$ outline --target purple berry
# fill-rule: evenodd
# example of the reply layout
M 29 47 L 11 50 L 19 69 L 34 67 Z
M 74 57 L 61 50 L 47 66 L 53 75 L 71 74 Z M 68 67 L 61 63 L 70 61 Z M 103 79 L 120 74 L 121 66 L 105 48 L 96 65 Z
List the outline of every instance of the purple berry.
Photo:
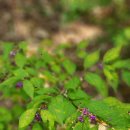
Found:
M 23 84 L 20 80 L 18 83 L 17 81 L 16 88 L 22 88 L 23 86 Z
M 89 115 L 89 113 L 88 109 L 84 108 L 83 107 L 82 114 L 85 115 Z
M 95 120 L 96 118 L 96 116 L 95 115 L 91 115 L 90 118 L 91 120 Z
M 101 70 L 103 69 L 103 65 L 104 64 L 100 63 L 96 65 L 98 66 L 97 67 Z
M 42 120 L 40 114 L 38 113 L 35 114 L 35 118 L 37 121 L 41 121 Z
M 93 124 L 96 124 L 97 123 L 96 118 L 96 116 L 94 115 L 92 115 L 88 118 L 90 118 L 90 122 Z
M 78 119 L 79 120 L 77 121 L 84 122 L 83 116 L 79 116 Z

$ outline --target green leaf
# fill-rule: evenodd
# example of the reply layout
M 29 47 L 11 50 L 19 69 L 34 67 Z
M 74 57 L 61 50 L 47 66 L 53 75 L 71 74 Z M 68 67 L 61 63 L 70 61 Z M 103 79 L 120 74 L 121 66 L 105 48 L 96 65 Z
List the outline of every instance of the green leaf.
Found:
M 121 130 L 125 130 L 129 128 L 130 128 L 130 117 L 128 113 L 128 112 L 130 109 L 130 104 L 129 106 L 126 104 L 122 103 L 117 100 L 116 100 L 113 98 L 109 98 L 102 101 L 91 101 L 89 105 L 87 106 L 91 112 L 97 116 L 99 118 L 104 121 L 105 121 L 111 126 L 118 130 L 119 128 L 119 130 L 123 129 Z
M 54 83 L 56 83 L 57 79 L 58 78 L 49 71 L 45 70 L 43 73 L 44 76 L 47 81 Z
M 13 47 L 13 44 L 11 43 L 7 43 L 9 42 L 3 44 L 3 56 L 4 60 L 5 60 L 9 59 L 9 55 Z
M 104 62 L 107 63 L 111 62 L 117 59 L 117 57 L 118 59 L 120 54 L 121 48 L 122 47 L 115 47 L 117 48 L 113 48 L 107 51 L 104 56 L 103 59 Z
M 73 78 L 71 79 L 65 84 L 65 88 L 68 89 L 73 89 L 73 90 L 78 88 L 80 84 L 80 78 L 76 76 L 73 76 L 75 77 L 71 77 Z
M 113 66 L 114 68 L 121 69 L 130 69 L 130 59 L 126 59 L 128 60 L 120 60 L 114 63 Z
M 124 34 L 125 36 L 129 41 L 130 37 L 130 27 L 128 27 L 124 29 Z
M 44 80 L 40 78 L 36 77 L 32 77 L 34 78 L 31 78 L 31 83 L 32 83 L 34 87 L 38 88 L 42 88 L 44 83 Z
M 27 50 L 27 45 L 28 45 L 25 41 L 21 41 L 19 44 L 19 48 L 23 50 L 24 52 L 25 54 Z
M 80 42 L 77 47 L 78 50 L 85 49 L 86 49 L 89 44 L 89 42 L 85 40 L 84 40 Z
M 15 62 L 18 67 L 23 68 L 23 67 L 26 63 L 26 57 L 23 55 L 19 53 L 17 54 L 16 54 L 15 58 Z
M 86 93 L 80 89 L 75 90 L 77 91 L 72 91 L 68 92 L 68 97 L 73 100 L 85 99 L 86 101 L 90 99 L 90 96 L 86 95 L 88 94 Z
M 73 62 L 69 60 L 65 60 L 64 62 L 63 60 L 63 65 L 64 69 L 68 72 L 67 73 L 71 75 L 74 74 L 75 70 L 76 72 L 76 66 Z
M 0 115 L 1 119 L 0 117 L 0 122 L 2 122 L 6 123 L 11 121 L 12 120 L 12 116 L 10 111 L 6 108 L 2 107 L 0 107 Z
M 47 64 L 43 61 L 40 59 L 38 60 L 34 61 L 36 60 L 32 61 L 32 63 L 30 64 L 36 63 L 34 64 L 37 70 L 38 69 L 39 69 L 43 67 L 44 69 L 44 67 L 47 68 Z
M 0 130 L 4 130 L 5 128 L 4 124 L 2 123 L 0 123 Z
M 45 95 L 53 94 L 57 94 L 58 93 L 56 88 L 52 87 L 44 88 L 46 87 L 42 88 L 41 88 L 35 92 L 40 95 L 47 94 Z
M 113 41 L 114 39 L 114 44 L 117 46 L 123 45 L 122 46 L 129 44 L 127 42 L 127 40 L 122 33 L 118 33 L 120 34 L 115 35 Z
M 88 93 L 86 93 L 82 90 L 80 89 L 78 89 L 74 91 L 69 91 L 68 94 L 69 99 L 77 106 L 79 107 L 83 107 L 88 104 L 89 100 L 90 102 L 90 96 L 86 94 Z
M 53 58 L 49 53 L 44 51 L 43 54 L 43 60 L 44 62 L 49 64 L 53 62 Z
M 11 77 L 9 78 L 0 84 L 0 87 L 7 86 L 11 86 L 15 84 L 19 79 L 18 77 Z
M 83 59 L 87 56 L 87 52 L 82 50 L 78 50 L 80 51 L 77 51 L 77 55 L 78 57 Z
M 20 78 L 21 79 L 26 78 L 24 77 L 29 77 L 28 71 L 27 73 L 24 69 L 19 68 L 21 69 L 18 69 L 13 72 L 15 76 Z
M 27 80 L 26 79 L 23 83 L 23 88 L 26 93 L 29 97 L 33 98 L 34 94 L 34 88 L 31 82 Z
M 87 118 L 84 123 L 79 122 L 77 123 L 76 124 L 73 129 L 74 130 L 89 130 L 89 123 Z
M 114 66 L 110 66 L 106 65 L 108 66 L 104 66 L 104 70 L 103 70 L 105 75 L 107 78 L 108 82 L 116 92 L 119 82 L 119 78 L 118 75 L 113 67 Z
M 17 119 L 25 110 L 25 108 L 23 107 L 20 106 L 22 105 L 16 104 L 12 106 L 11 111 L 13 114 L 13 119 Z
M 59 74 L 60 72 L 61 74 L 61 67 L 60 66 L 56 64 L 52 64 L 51 67 L 52 71 Z
M 88 72 L 85 76 L 85 80 L 91 85 L 95 87 L 99 93 L 103 96 L 107 96 L 108 94 L 108 90 L 106 85 L 102 78 L 98 75 L 94 73 Z
M 67 100 L 63 97 L 62 96 L 58 96 L 54 98 L 51 100 L 51 102 L 48 107 L 50 112 L 52 113 L 55 119 L 58 123 L 63 124 L 64 121 L 72 114 L 76 111 L 75 107 Z
M 96 51 L 92 53 L 87 55 L 85 58 L 84 63 L 84 68 L 86 69 L 91 67 L 98 62 L 100 55 L 99 51 Z
M 47 110 L 42 110 L 41 113 L 41 117 L 44 123 L 47 123 L 49 120 L 49 130 L 54 130 L 54 125 L 55 119 L 53 115 Z
M 66 129 L 67 130 L 72 130 L 73 126 L 74 128 L 75 123 L 74 123 L 77 119 L 78 115 L 79 117 L 81 113 L 78 111 L 76 111 L 76 112 L 72 114 L 72 115 L 68 117 L 65 123 Z
M 37 109 L 31 108 L 33 109 L 29 109 L 24 112 L 20 117 L 19 122 L 19 128 L 23 128 L 29 125 L 33 120 L 35 116 L 36 110 Z
M 122 78 L 126 84 L 130 87 L 130 71 L 123 71 L 122 74 Z
M 94 126 L 88 130 L 99 130 L 98 127 L 98 125 L 97 125 L 95 126 Z M 107 130 L 109 130 L 108 128 Z
M 33 126 L 32 130 L 43 130 L 43 129 L 40 124 L 36 123 L 33 125 Z
M 68 74 L 66 73 L 61 73 L 58 78 L 60 82 L 62 82 L 66 80 L 68 76 Z
M 27 69 L 26 67 L 26 72 L 30 75 L 34 76 L 37 75 L 37 71 L 33 68 L 28 67 Z
M 36 108 L 37 108 L 43 103 L 48 101 L 49 99 L 50 101 L 51 96 L 45 95 L 41 95 L 39 96 L 35 96 L 32 101 L 28 104 L 28 108 L 33 108 L 31 107 Z

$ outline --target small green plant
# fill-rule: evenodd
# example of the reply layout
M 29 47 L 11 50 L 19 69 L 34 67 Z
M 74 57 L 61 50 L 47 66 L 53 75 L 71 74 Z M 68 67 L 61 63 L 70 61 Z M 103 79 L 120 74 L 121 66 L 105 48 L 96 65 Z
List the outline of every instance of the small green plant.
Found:
M 96 7 L 102 7 L 107 6 L 112 4 L 112 0 L 103 0 L 105 1 L 101 0 L 90 0 L 92 1 L 86 0 L 62 0 L 59 2 L 62 8 L 63 12 L 62 16 L 63 18 L 63 20 L 73 20 L 78 18 L 81 17 L 82 12 L 83 13 L 88 13 L 89 11 L 89 13 Z
M 5 43 L 2 48 L 3 52 L 1 56 L 0 65 L 1 70 L 0 75 L 0 90 L 3 94 L 2 99 L 10 99 L 12 103 L 12 106 L 9 111 L 4 108 L 0 107 L 0 113 L 1 117 L 0 122 L 0 130 L 5 130 L 3 129 L 10 130 L 15 129 L 15 125 L 17 121 L 19 130 L 25 130 L 29 129 L 36 130 L 55 130 L 59 127 L 66 130 L 97 130 L 100 123 L 104 125 L 110 130 L 114 129 L 117 130 L 128 130 L 130 127 L 130 117 L 129 113 L 130 109 L 130 104 L 123 103 L 113 97 L 109 97 L 109 90 L 111 87 L 116 94 L 118 87 L 122 80 L 130 87 L 130 80 L 129 82 L 130 74 L 129 70 L 130 68 L 130 59 L 121 59 L 120 53 L 122 49 L 122 46 L 113 47 L 105 52 L 99 49 L 89 51 L 88 47 L 90 46 L 88 42 L 84 41 L 77 45 L 74 53 L 76 58 L 72 59 L 66 51 L 72 47 L 66 46 L 61 46 L 56 48 L 52 54 L 42 48 L 39 48 L 36 54 L 29 57 L 27 57 L 27 52 L 26 43 L 20 43 L 17 47 L 9 43 Z M 89 92 L 89 88 L 95 89 L 92 96 Z M 100 99 L 94 100 L 95 95 L 100 95 Z M 104 55 L 101 57 L 101 53 Z

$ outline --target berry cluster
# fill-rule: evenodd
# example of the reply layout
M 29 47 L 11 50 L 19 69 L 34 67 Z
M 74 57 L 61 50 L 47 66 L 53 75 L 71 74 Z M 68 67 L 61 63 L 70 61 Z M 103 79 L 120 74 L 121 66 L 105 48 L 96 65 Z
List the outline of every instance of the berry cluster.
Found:
M 89 111 L 87 108 L 81 108 L 81 114 L 78 118 L 79 123 L 80 122 L 84 122 L 84 118 L 87 117 L 89 117 L 90 121 L 90 123 L 95 124 L 97 123 L 97 117 L 91 113 Z

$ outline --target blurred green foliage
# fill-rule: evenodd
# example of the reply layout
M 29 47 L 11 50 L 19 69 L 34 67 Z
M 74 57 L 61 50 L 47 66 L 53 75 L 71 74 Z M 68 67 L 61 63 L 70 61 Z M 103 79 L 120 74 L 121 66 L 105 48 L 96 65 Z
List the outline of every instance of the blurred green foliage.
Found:
M 51 54 L 40 47 L 35 55 L 31 55 L 30 57 L 27 57 L 27 47 L 25 43 L 20 43 L 17 47 L 12 44 L 8 43 L 3 44 L 3 52 L 1 56 L 1 77 L 0 90 L 3 94 L 2 98 L 5 100 L 10 99 L 12 103 L 10 111 L 9 112 L 6 108 L 0 107 L 1 111 L 0 116 L 7 115 L 3 118 L 1 118 L 1 129 L 5 129 L 9 130 L 12 128 L 16 127 L 18 120 L 18 116 L 21 115 L 19 119 L 19 130 L 26 129 L 30 127 L 35 130 L 36 129 L 42 129 L 42 128 L 50 130 L 56 129 L 58 123 L 61 127 L 64 123 L 64 125 L 67 130 L 71 130 L 74 126 L 75 129 L 80 129 L 83 124 L 84 124 L 83 130 L 86 130 L 86 128 L 91 129 L 91 124 L 89 121 L 89 117 L 85 118 L 85 122 L 81 123 L 76 121 L 79 115 L 80 117 L 80 113 L 77 114 L 78 108 L 89 108 L 90 112 L 96 116 L 97 120 L 106 123 L 110 127 L 125 129 L 129 128 L 129 122 L 130 118 L 128 113 L 129 109 L 129 104 L 125 104 L 118 101 L 117 99 L 109 97 L 109 90 L 111 87 L 116 94 L 119 86 L 123 81 L 126 85 L 130 86 L 129 79 L 130 75 L 129 68 L 129 63 L 130 59 L 121 59 L 121 52 L 124 46 L 119 45 L 110 49 L 106 51 L 100 49 L 100 51 L 96 49 L 92 50 L 87 49 L 92 45 L 87 41 L 83 41 L 76 45 L 75 52 L 73 52 L 76 60 L 80 60 L 80 64 L 72 58 L 67 55 L 66 51 L 71 50 L 73 46 L 66 46 L 58 47 L 53 51 L 56 52 Z M 100 95 L 102 100 L 92 100 L 96 95 Z M 89 94 L 89 89 L 87 86 L 94 90 L 93 95 Z M 93 130 L 98 128 L 98 124 L 94 124 Z M 79 55 L 79 52 L 84 52 L 83 55 Z M 35 118 L 37 113 L 39 113 L 39 117 Z M 70 119 L 74 114 L 76 114 L 74 118 Z M 71 123 L 67 125 L 70 121 L 76 123 Z M 18 107 L 18 104 L 21 104 L 21 107 Z M 59 51 L 55 51 L 60 47 Z M 107 119 L 110 117 L 112 120 Z M 103 54 L 102 58 L 100 54 Z M 86 84 L 84 88 L 84 84 Z
M 30 129 L 35 130 L 56 130 L 58 126 L 65 127 L 66 130 L 97 130 L 100 123 L 104 123 L 109 129 L 122 130 L 127 130 L 130 126 L 130 117 L 129 113 L 130 109 L 130 104 L 123 103 L 118 100 L 118 93 L 122 83 L 126 88 L 130 88 L 130 65 L 129 52 L 126 55 L 126 50 L 129 51 L 130 33 L 130 28 L 128 24 L 129 23 L 130 11 L 126 0 L 62 0 L 57 4 L 59 10 L 61 23 L 77 20 L 88 20 L 91 24 L 95 24 L 103 28 L 105 33 L 107 33 L 100 38 L 91 41 L 87 40 L 82 41 L 76 45 L 58 45 L 51 53 L 46 49 L 53 45 L 52 41 L 47 39 L 42 42 L 35 55 L 27 56 L 27 42 L 21 42 L 17 45 L 10 42 L 5 42 L 1 43 L 0 68 L 0 91 L 2 95 L 0 100 L 4 102 L 4 100 L 10 100 L 11 105 L 7 107 L 4 104 L 0 109 L 0 130 L 26 130 Z M 103 9 L 108 8 L 111 10 L 108 15 L 99 17 L 93 14 L 95 8 Z M 91 114 L 83 117 L 85 122 L 79 122 L 78 117 L 82 115 L 80 109 L 84 108 L 88 108 Z M 95 115 L 97 124 L 92 125 L 90 119 L 90 115 Z M 52 15 L 47 10 L 42 12 L 49 16 Z M 111 96 L 110 90 L 114 93 L 115 98 Z M 68 52 L 70 51 L 74 56 L 72 57 Z M 95 100 L 96 96 L 101 100 Z M 39 117 L 35 117 L 38 112 Z

